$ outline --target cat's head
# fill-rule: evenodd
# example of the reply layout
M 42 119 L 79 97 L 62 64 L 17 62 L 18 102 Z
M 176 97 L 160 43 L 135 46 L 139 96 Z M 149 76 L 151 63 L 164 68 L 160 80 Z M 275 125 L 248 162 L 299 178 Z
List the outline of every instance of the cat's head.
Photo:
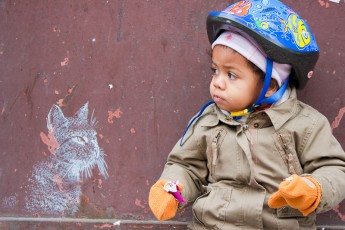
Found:
M 88 102 L 78 110 L 73 117 L 65 117 L 60 107 L 56 105 L 53 105 L 49 112 L 47 122 L 47 127 L 50 133 L 53 134 L 59 146 L 56 150 L 56 160 L 59 161 L 59 168 L 63 171 L 62 176 L 75 180 L 79 180 L 91 177 L 93 168 L 97 165 L 100 172 L 104 177 L 108 177 L 106 163 L 104 159 L 105 154 L 98 144 L 97 137 L 97 133 L 95 129 L 96 123 L 97 123 L 92 114 L 89 122 L 88 117 Z

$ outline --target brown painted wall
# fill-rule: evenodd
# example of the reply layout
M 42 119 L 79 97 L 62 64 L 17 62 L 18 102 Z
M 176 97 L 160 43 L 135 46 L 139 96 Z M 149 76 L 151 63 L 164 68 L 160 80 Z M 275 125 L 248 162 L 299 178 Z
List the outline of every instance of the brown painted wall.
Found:
M 74 217 L 88 219 L 116 219 L 129 221 L 127 226 L 158 226 L 149 210 L 147 198 L 150 186 L 158 179 L 170 150 L 179 138 L 189 120 L 209 98 L 208 89 L 210 70 L 208 51 L 209 47 L 205 29 L 205 20 L 209 11 L 222 9 L 234 1 L 174 0 L 79 0 L 75 1 L 31 0 L 0 0 L 0 186 L 0 229 L 31 228 L 37 229 L 47 225 L 61 227 L 50 223 L 46 218 Z M 344 38 L 345 34 L 344 1 L 337 3 L 325 0 L 284 0 L 305 18 L 316 36 L 321 52 L 314 76 L 304 90 L 299 92 L 300 99 L 324 113 L 332 124 L 334 134 L 345 148 L 345 122 L 344 61 L 345 53 Z M 319 217 L 319 225 L 345 225 L 345 202 L 333 210 Z M 74 172 L 89 168 L 92 175 L 84 177 L 80 183 L 78 178 L 73 178 Z M 95 220 L 95 224 L 89 224 L 89 228 L 121 228 L 114 225 Z M 92 148 L 75 149 L 70 139 L 84 143 L 92 143 Z M 69 224 L 63 219 L 64 224 L 77 229 L 87 225 L 77 219 Z M 65 125 L 53 140 L 49 130 L 61 124 Z M 76 154 L 56 160 L 61 148 Z M 186 221 L 192 216 L 187 209 L 175 220 Z M 32 217 L 44 219 L 11 219 L 7 217 Z M 98 170 L 104 165 L 103 158 L 109 168 L 102 171 Z M 90 122 L 92 111 L 97 124 Z M 79 117 L 68 119 L 78 112 Z M 79 211 L 73 208 L 80 202 Z

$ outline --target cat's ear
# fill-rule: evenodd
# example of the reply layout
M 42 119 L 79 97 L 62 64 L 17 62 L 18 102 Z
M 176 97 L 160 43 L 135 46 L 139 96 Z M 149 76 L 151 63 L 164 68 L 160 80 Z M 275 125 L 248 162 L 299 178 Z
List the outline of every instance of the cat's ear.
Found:
M 50 110 L 48 114 L 47 123 L 48 130 L 52 131 L 54 127 L 57 127 L 68 121 L 65 117 L 60 107 L 54 104 Z
M 74 116 L 75 117 L 76 117 L 82 120 L 87 120 L 88 114 L 88 102 L 84 104 L 78 111 Z

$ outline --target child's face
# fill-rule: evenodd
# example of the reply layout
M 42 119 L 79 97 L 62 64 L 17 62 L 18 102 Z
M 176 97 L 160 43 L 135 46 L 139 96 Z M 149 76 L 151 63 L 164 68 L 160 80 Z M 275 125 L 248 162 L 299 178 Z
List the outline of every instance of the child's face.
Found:
M 230 48 L 221 45 L 217 45 L 213 48 L 212 57 L 212 66 L 213 74 L 210 86 L 210 93 L 212 98 L 218 106 L 220 108 L 229 112 L 234 112 L 243 110 L 249 107 L 255 103 L 260 93 L 263 86 L 263 82 L 260 78 L 259 74 L 255 73 L 248 63 L 249 61 L 240 54 Z

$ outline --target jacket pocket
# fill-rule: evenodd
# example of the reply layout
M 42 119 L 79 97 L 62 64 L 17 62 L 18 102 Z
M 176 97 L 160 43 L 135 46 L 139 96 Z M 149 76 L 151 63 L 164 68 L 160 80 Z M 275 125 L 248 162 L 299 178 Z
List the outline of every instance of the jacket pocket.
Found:
M 303 214 L 296 209 L 294 209 L 288 206 L 283 206 L 285 207 L 278 208 L 277 211 L 277 217 L 279 218 L 283 218 L 300 217 L 304 217 Z
M 223 141 L 226 134 L 226 132 L 225 128 L 222 127 L 222 128 L 216 130 L 214 134 L 211 136 L 210 143 L 208 143 L 207 148 L 207 164 L 210 174 L 212 181 L 210 182 L 215 182 L 216 180 L 216 175 L 215 177 L 216 171 L 216 167 L 219 155 L 219 149 Z
M 197 198 L 193 205 L 193 213 L 194 217 L 197 221 L 208 229 L 214 229 L 218 230 L 222 228 L 226 220 L 226 212 L 229 205 L 230 204 L 232 189 L 224 188 L 215 188 L 207 187 L 207 192 L 201 196 Z
M 288 169 L 289 174 L 295 174 L 300 175 L 303 173 L 303 169 L 300 163 L 300 161 L 298 155 L 296 151 L 296 147 L 295 142 L 293 136 L 288 130 L 282 129 L 275 133 L 273 137 L 275 141 L 275 144 Z
M 278 221 L 280 226 L 288 226 L 288 229 L 300 229 L 298 230 L 306 229 L 310 230 L 312 229 L 316 229 L 315 222 L 316 218 L 316 214 L 317 213 L 313 212 L 307 216 L 303 216 L 303 214 L 296 209 L 294 209 L 288 206 L 284 206 L 286 207 L 278 208 L 277 211 L 277 215 Z

